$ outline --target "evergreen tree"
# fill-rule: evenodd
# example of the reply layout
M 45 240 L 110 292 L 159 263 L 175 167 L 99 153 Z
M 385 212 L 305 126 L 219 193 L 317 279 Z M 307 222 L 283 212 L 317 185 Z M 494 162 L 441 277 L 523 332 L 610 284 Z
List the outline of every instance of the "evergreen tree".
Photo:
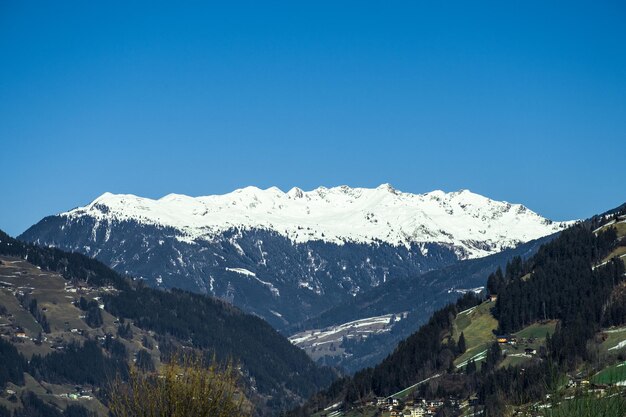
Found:
M 91 305 L 87 310 L 85 317 L 85 321 L 87 325 L 93 328 L 99 327 L 103 324 L 103 320 L 100 308 L 97 304 L 95 305 Z
M 137 352 L 136 357 L 136 364 L 139 369 L 145 372 L 154 371 L 155 367 L 151 356 L 149 352 L 143 349 Z
M 470 359 L 467 363 L 465 370 L 465 371 L 467 375 L 471 375 L 475 373 L 477 369 L 476 364 L 474 359 Z
M 466 352 L 466 343 L 464 335 L 464 333 L 462 332 L 459 338 L 459 340 L 457 346 L 458 350 L 461 354 Z
M 498 342 L 493 342 L 487 352 L 486 360 L 483 364 L 482 369 L 483 373 L 486 373 L 494 369 L 501 359 L 502 357 L 502 352 Z
M 133 336 L 133 333 L 129 323 L 123 324 L 121 322 L 117 329 L 117 335 L 122 338 L 129 340 L 131 340 Z

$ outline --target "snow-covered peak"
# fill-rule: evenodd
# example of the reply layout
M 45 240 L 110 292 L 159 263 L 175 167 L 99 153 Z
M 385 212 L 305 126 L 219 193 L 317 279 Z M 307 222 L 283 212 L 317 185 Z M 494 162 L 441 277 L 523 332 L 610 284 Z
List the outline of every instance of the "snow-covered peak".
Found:
M 252 186 L 239 189 L 227 194 L 197 197 L 175 194 L 170 194 L 157 200 L 126 194 L 105 193 L 88 205 L 60 214 L 70 219 L 83 216 L 93 217 L 100 221 L 128 220 L 176 228 L 181 231 L 181 239 L 192 241 L 199 239 L 212 239 L 231 228 L 272 230 L 297 242 L 321 240 L 342 244 L 346 241 L 368 243 L 381 241 L 396 245 L 439 243 L 456 247 L 461 257 L 473 258 L 487 255 L 560 230 L 572 222 L 551 222 L 519 204 L 495 201 L 467 190 L 446 193 L 438 190 L 423 194 L 415 194 L 400 192 L 387 183 L 373 189 L 342 186 L 330 188 L 322 187 L 307 192 L 295 187 L 285 193 L 275 186 L 264 190 Z
M 295 199 L 303 198 L 304 196 L 304 191 L 301 189 L 297 187 L 293 187 L 287 194 L 290 198 Z

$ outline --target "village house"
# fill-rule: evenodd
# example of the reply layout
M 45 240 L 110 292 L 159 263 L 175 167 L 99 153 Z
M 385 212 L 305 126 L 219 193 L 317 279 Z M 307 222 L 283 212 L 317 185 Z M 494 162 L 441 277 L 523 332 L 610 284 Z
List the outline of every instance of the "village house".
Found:
M 419 406 L 414 406 L 410 407 L 406 407 L 403 411 L 403 417 L 424 417 L 426 411 L 423 407 Z
M 501 344 L 512 344 L 512 345 L 516 344 L 517 340 L 515 336 L 509 335 L 497 335 L 496 338 L 497 342 Z

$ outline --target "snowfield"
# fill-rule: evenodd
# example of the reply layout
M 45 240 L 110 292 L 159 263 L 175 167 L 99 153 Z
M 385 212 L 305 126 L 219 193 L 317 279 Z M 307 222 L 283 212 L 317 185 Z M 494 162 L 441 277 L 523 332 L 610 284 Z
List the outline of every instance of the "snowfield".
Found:
M 60 214 L 70 220 L 84 216 L 94 217 L 98 222 L 131 220 L 146 224 L 170 227 L 179 231 L 178 239 L 190 242 L 200 239 L 211 240 L 230 229 L 261 229 L 273 231 L 299 243 L 318 240 L 340 244 L 347 242 L 374 244 L 383 241 L 395 246 L 408 246 L 433 242 L 458 248 L 460 258 L 475 258 L 485 256 L 561 230 L 573 222 L 552 222 L 521 205 L 495 201 L 467 190 L 452 192 L 435 191 L 423 194 L 400 193 L 387 183 L 373 189 L 342 186 L 333 188 L 320 187 L 309 192 L 294 187 L 286 193 L 275 187 L 264 190 L 254 187 L 246 187 L 227 194 L 199 197 L 171 194 L 157 200 L 130 195 L 105 193 L 88 205 Z
M 344 337 L 351 338 L 362 336 L 366 337 L 372 334 L 378 334 L 390 331 L 392 325 L 406 317 L 406 312 L 401 313 L 384 315 L 361 319 L 322 329 L 307 330 L 293 335 L 288 338 L 292 344 L 303 348 L 314 347 L 330 343 L 340 343 Z

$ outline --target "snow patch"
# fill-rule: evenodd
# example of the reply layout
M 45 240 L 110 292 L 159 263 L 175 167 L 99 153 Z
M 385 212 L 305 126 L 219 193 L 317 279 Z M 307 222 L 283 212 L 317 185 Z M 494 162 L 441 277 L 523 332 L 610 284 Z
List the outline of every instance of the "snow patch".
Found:
M 276 297 L 280 296 L 280 292 L 271 282 L 264 281 L 257 277 L 256 273 L 255 273 L 244 268 L 232 268 L 226 267 L 225 270 L 228 271 L 237 273 L 246 276 L 253 278 L 260 283 L 265 286 L 271 291 L 272 295 L 276 296 Z
M 626 347 L 626 340 L 620 342 L 616 345 L 608 349 L 609 350 L 617 350 L 623 348 L 625 345 Z
M 299 346 L 306 344 L 311 344 L 311 346 L 315 346 L 332 342 L 337 342 L 341 341 L 341 336 L 337 339 L 328 339 L 332 336 L 345 333 L 372 334 L 387 332 L 391 330 L 390 325 L 401 320 L 406 317 L 407 313 L 390 314 L 366 318 L 352 321 L 322 329 L 307 330 L 293 335 L 288 338 L 294 345 Z M 319 339 L 319 343 L 312 342 Z M 377 329 L 372 330 L 373 326 Z

